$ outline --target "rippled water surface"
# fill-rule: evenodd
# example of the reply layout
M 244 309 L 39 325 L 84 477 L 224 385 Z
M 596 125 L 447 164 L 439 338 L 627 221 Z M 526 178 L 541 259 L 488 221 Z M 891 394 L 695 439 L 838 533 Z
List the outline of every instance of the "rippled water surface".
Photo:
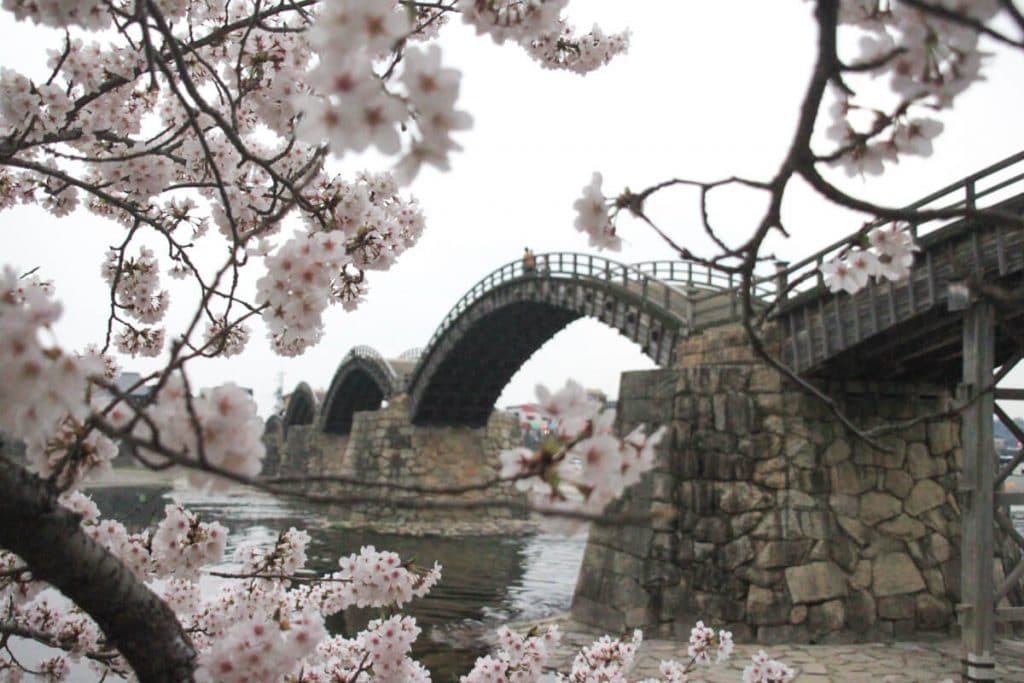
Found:
M 358 551 L 364 544 L 391 550 L 422 565 L 443 564 L 443 580 L 424 598 L 415 601 L 403 611 L 415 615 L 423 631 L 415 647 L 416 657 L 431 669 L 434 682 L 456 681 L 486 649 L 485 637 L 506 621 L 539 618 L 568 610 L 581 559 L 586 537 L 537 534 L 524 536 L 446 537 L 410 537 L 349 530 L 333 526 L 326 508 L 309 508 L 268 495 L 249 492 L 205 493 L 187 490 L 109 488 L 90 492 L 106 515 L 113 515 L 136 527 L 147 525 L 158 519 L 170 498 L 179 501 L 205 519 L 219 521 L 230 529 L 227 558 L 242 544 L 257 543 L 270 546 L 279 532 L 294 527 L 306 529 L 312 537 L 308 566 L 319 573 L 335 570 L 338 557 Z M 333 631 L 353 635 L 372 615 L 364 610 L 352 610 L 328 622 Z M 1024 534 L 1024 506 L 1011 509 L 1015 525 Z M 202 585 L 212 587 L 218 580 L 207 578 Z
M 309 508 L 265 494 L 247 492 L 207 493 L 185 490 L 111 488 L 91 492 L 105 514 L 117 516 L 131 525 L 144 526 L 162 514 L 163 507 L 172 497 L 206 520 L 218 520 L 230 530 L 227 558 L 242 544 L 272 544 L 279 532 L 295 526 L 311 533 L 308 567 L 320 573 L 337 569 L 337 557 L 355 552 L 365 545 L 396 551 L 402 557 L 430 567 L 437 560 L 443 567 L 441 582 L 425 597 L 415 601 L 403 611 L 414 615 L 423 631 L 416 646 L 417 657 L 432 670 L 434 681 L 451 681 L 469 670 L 475 657 L 487 650 L 483 638 L 507 621 L 540 618 L 568 609 L 585 544 L 585 535 L 570 537 L 543 534 L 470 537 L 410 537 L 344 529 L 333 526 L 326 508 Z M 373 615 L 363 610 L 352 610 L 328 623 L 334 631 L 353 634 Z

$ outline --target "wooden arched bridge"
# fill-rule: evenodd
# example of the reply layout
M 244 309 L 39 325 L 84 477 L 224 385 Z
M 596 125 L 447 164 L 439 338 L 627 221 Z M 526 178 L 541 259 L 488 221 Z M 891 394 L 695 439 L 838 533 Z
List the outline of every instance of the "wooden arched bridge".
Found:
M 306 387 L 293 393 L 284 415 L 284 426 L 316 422 L 324 432 L 346 434 L 355 411 L 373 409 L 395 393 L 408 393 L 413 423 L 482 426 L 506 383 L 540 346 L 571 322 L 585 316 L 598 319 L 635 342 L 659 366 L 672 367 L 679 341 L 701 330 L 739 319 L 738 280 L 730 275 L 687 261 L 665 261 L 625 264 L 597 256 L 577 253 L 538 254 L 534 264 L 518 259 L 496 269 L 475 283 L 446 315 L 422 351 L 411 357 L 389 361 L 368 347 L 356 347 L 341 361 L 321 406 L 309 406 L 312 394 Z M 909 227 L 921 248 L 907 281 L 869 284 L 855 295 L 829 293 L 819 267 L 851 245 L 849 236 L 792 265 L 782 265 L 754 281 L 752 293 L 760 306 L 772 306 L 780 335 L 782 359 L 797 372 L 813 377 L 929 380 L 952 385 L 960 381 L 962 312 L 949 310 L 949 285 L 969 280 L 1016 288 L 1024 271 L 1024 232 L 1019 223 L 991 219 L 983 210 L 1011 217 L 1024 214 L 1024 153 L 1019 153 L 909 205 L 907 209 L 963 210 L 978 213 L 958 220 L 937 220 Z M 1024 314 L 1024 304 L 1003 311 L 1001 332 L 993 335 L 996 363 L 1003 364 L 1020 346 L 1014 331 Z
M 872 282 L 854 295 L 828 292 L 819 269 L 884 221 L 875 223 L 791 265 L 783 264 L 754 281 L 752 294 L 759 309 L 769 311 L 782 361 L 807 378 L 928 382 L 957 390 L 962 468 L 954 484 L 963 542 L 959 602 L 955 607 L 963 635 L 966 672 L 972 680 L 990 680 L 994 622 L 1024 620 L 1024 608 L 999 604 L 1024 577 L 1024 562 L 995 582 L 993 571 L 994 528 L 1024 549 L 1024 536 L 1011 525 L 1005 505 L 1024 505 L 1024 493 L 1004 489 L 1011 472 L 1024 462 L 1024 451 L 1000 465 L 993 452 L 993 414 L 1024 444 L 1024 433 L 994 401 L 1024 399 L 1024 391 L 996 385 L 1024 355 L 1024 151 L 938 191 L 905 208 L 960 215 L 909 226 L 920 249 L 906 281 Z M 294 391 L 283 415 L 284 428 L 298 424 L 316 425 L 318 431 L 343 436 L 351 430 L 354 412 L 374 409 L 397 394 L 406 394 L 412 424 L 479 427 L 487 421 L 497 397 L 516 371 L 545 342 L 571 322 L 585 316 L 599 320 L 635 342 L 659 367 L 674 368 L 680 342 L 695 333 L 739 319 L 739 283 L 722 273 L 688 262 L 620 263 L 597 256 L 574 253 L 537 254 L 535 262 L 511 261 L 483 277 L 455 304 L 423 349 L 389 361 L 368 347 L 356 347 L 342 360 L 321 403 L 305 383 Z
M 598 319 L 638 344 L 645 354 L 662 367 L 672 366 L 678 341 L 703 329 L 738 319 L 737 283 L 732 277 L 693 263 L 664 261 L 627 265 L 597 256 L 575 253 L 538 254 L 532 267 L 520 259 L 501 266 L 480 280 L 453 306 L 423 350 L 390 361 L 369 346 L 354 347 L 341 361 L 320 405 L 304 382 L 291 395 L 284 414 L 284 430 L 294 424 L 317 424 L 321 431 L 341 435 L 349 433 L 355 411 L 374 410 L 396 393 L 408 393 L 413 423 L 479 426 L 486 422 L 501 391 L 524 362 L 550 338 L 574 320 L 586 316 Z M 772 296 L 773 281 L 758 284 L 757 293 L 766 297 Z

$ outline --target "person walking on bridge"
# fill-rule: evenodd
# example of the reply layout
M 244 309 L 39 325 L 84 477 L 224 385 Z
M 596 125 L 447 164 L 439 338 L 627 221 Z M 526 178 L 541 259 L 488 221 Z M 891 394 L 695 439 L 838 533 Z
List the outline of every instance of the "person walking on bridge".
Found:
M 533 252 L 529 247 L 524 247 L 523 268 L 524 274 L 533 274 L 536 270 L 536 258 Z

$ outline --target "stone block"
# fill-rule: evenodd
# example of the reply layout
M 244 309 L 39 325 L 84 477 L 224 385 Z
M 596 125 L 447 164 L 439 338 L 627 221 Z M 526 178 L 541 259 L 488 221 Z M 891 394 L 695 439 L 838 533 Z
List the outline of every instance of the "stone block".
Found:
M 875 595 L 881 597 L 913 593 L 924 590 L 926 586 L 919 570 L 913 560 L 908 554 L 900 552 L 890 552 L 879 555 L 874 561 L 872 568 L 872 588 Z
M 785 570 L 785 577 L 790 596 L 794 604 L 819 602 L 838 597 L 845 596 L 847 592 L 846 578 L 841 569 L 832 562 L 813 562 L 808 564 L 789 568 Z
M 750 455 L 760 460 L 775 458 L 779 456 L 782 452 L 783 440 L 781 436 L 777 434 L 769 433 L 765 431 L 761 431 L 750 435 L 751 450 Z M 783 458 L 783 467 L 785 466 L 785 462 Z
M 948 469 L 944 452 L 933 456 L 924 443 L 912 443 L 908 449 L 908 473 L 916 480 L 937 477 L 946 473 Z
M 873 488 L 877 480 L 877 474 L 872 468 L 859 467 L 850 461 L 844 461 L 828 469 L 832 493 L 858 495 Z
M 807 561 L 818 560 L 830 560 L 828 542 L 821 540 L 814 541 L 811 549 L 806 558 Z
M 859 518 L 863 523 L 872 526 L 882 521 L 895 517 L 902 512 L 903 506 L 900 500 L 886 493 L 871 491 L 861 496 L 860 503 Z
M 814 445 L 808 439 L 798 435 L 791 435 L 785 437 L 784 450 L 786 457 L 792 465 L 799 467 L 810 468 L 817 466 L 817 457 Z
M 877 608 L 875 598 L 866 590 L 854 590 L 849 594 L 846 604 L 846 623 L 848 628 L 859 633 L 866 633 L 877 621 Z
M 898 538 L 907 540 L 912 539 L 918 539 L 927 534 L 927 529 L 924 524 L 916 520 L 906 514 L 900 514 L 899 516 L 881 523 L 876 527 L 879 532 Z
M 728 570 L 734 569 L 738 566 L 747 562 L 754 558 L 754 548 L 749 536 L 744 536 L 736 540 L 721 547 L 718 554 L 719 565 Z
M 793 567 L 802 564 L 805 556 L 811 546 L 811 540 L 791 540 L 787 541 L 771 541 L 764 544 L 758 552 L 754 563 L 756 567 L 767 569 Z
M 866 589 L 871 585 L 872 577 L 872 562 L 868 560 L 859 560 L 850 579 L 850 585 L 858 589 Z
M 630 526 L 625 528 L 608 540 L 610 546 L 625 553 L 637 558 L 647 557 L 655 531 L 651 528 L 635 527 Z
M 946 592 L 943 574 L 940 569 L 935 568 L 929 569 L 922 572 L 924 579 L 926 583 L 928 592 L 938 597 L 943 598 L 946 596 Z
M 915 612 L 915 598 L 911 595 L 896 595 L 890 596 L 880 597 L 877 602 L 879 617 L 890 620 L 913 619 Z
M 953 419 L 946 419 L 929 423 L 927 428 L 929 449 L 932 454 L 938 455 L 946 453 L 959 445 L 959 424 Z
M 761 393 L 754 396 L 754 402 L 757 415 L 762 416 L 770 414 L 781 414 L 783 407 L 782 395 L 779 393 Z
M 620 576 L 608 586 L 609 592 L 608 598 L 612 605 L 624 614 L 627 609 L 646 608 L 651 602 L 651 595 L 636 579 Z
M 779 372 L 773 368 L 761 366 L 755 366 L 750 373 L 749 386 L 750 391 L 755 392 L 780 392 L 782 388 L 782 378 Z
M 783 538 L 783 531 L 780 513 L 776 510 L 766 512 L 757 526 L 751 533 L 752 538 L 759 539 L 767 539 L 771 540 Z
M 780 494 L 785 504 L 794 509 L 812 510 L 820 508 L 819 500 L 810 494 L 797 490 L 789 490 Z
M 924 479 L 916 483 L 904 505 L 907 513 L 916 516 L 923 512 L 942 505 L 946 499 L 946 490 L 932 479 Z
M 829 557 L 833 560 L 846 571 L 853 571 L 856 567 L 858 563 L 858 549 L 856 544 L 849 538 L 841 535 L 835 535 L 828 541 L 829 553 Z
M 639 628 L 645 628 L 658 622 L 656 617 L 652 612 L 651 608 L 645 607 L 637 607 L 624 610 L 624 626 L 626 631 Z
M 734 573 L 737 577 L 751 584 L 759 586 L 763 588 L 770 588 L 774 589 L 781 588 L 784 575 L 782 571 L 778 570 L 767 570 L 748 565 L 738 567 Z
M 822 463 L 824 466 L 831 467 L 848 460 L 851 455 L 851 449 L 848 442 L 844 439 L 840 438 L 832 442 L 824 452 L 822 456 Z
M 848 517 L 856 517 L 859 511 L 859 500 L 856 496 L 841 494 L 834 494 L 829 497 L 829 505 L 836 514 Z
M 704 517 L 698 521 L 693 531 L 693 535 L 696 540 L 703 542 L 708 542 L 718 544 L 724 544 L 730 537 L 728 522 L 723 517 Z
M 858 546 L 866 546 L 871 538 L 871 529 L 859 521 L 850 517 L 846 517 L 841 515 L 837 515 L 836 520 L 840 528 L 846 531 L 847 535 L 856 542 Z
M 712 543 L 695 542 L 693 545 L 694 553 L 694 560 L 699 562 L 708 559 L 714 551 L 716 546 Z
M 915 622 L 918 628 L 925 630 L 935 630 L 947 628 L 950 624 L 952 619 L 952 606 L 949 601 L 942 600 L 928 593 L 923 593 L 916 596 L 915 601 Z
M 770 491 L 756 485 L 746 482 L 730 482 L 730 483 L 718 485 L 718 508 L 728 514 L 733 514 L 755 510 L 763 510 L 773 507 L 774 497 Z
M 756 528 L 759 523 L 766 514 L 762 511 L 743 513 L 731 516 L 729 523 L 733 536 L 741 536 Z
M 611 631 L 622 631 L 626 629 L 624 616 L 622 612 L 612 607 L 603 600 L 595 600 L 578 593 L 573 598 L 571 609 L 573 619 L 585 624 Z
M 807 619 L 808 611 L 808 607 L 805 605 L 796 605 L 791 609 L 789 617 L 789 622 L 794 625 L 801 624 Z
M 887 470 L 884 474 L 884 489 L 898 498 L 905 499 L 913 488 L 914 482 L 914 478 L 909 474 L 902 470 Z
M 829 538 L 834 532 L 829 513 L 822 511 L 811 511 L 799 510 L 795 513 L 798 519 L 800 532 L 804 537 L 821 540 Z
M 746 610 L 745 622 L 753 625 L 788 624 L 790 607 L 783 594 L 774 592 L 757 586 L 750 586 L 745 606 Z
M 808 608 L 807 628 L 812 639 L 816 640 L 827 634 L 842 628 L 844 624 L 846 616 L 844 602 L 840 600 L 831 600 Z

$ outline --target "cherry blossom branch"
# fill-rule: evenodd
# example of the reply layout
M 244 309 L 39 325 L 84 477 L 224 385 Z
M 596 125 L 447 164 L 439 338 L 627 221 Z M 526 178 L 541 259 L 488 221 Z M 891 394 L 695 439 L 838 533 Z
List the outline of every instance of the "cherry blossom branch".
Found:
M 0 546 L 17 554 L 31 567 L 35 577 L 58 588 L 92 617 L 107 636 L 109 643 L 124 656 L 141 681 L 190 681 L 195 652 L 188 638 L 182 631 L 173 612 L 121 563 L 81 530 L 79 517 L 58 503 L 53 491 L 38 478 L 5 458 L 0 457 L 0 516 L 7 522 L 0 526 Z
M 0 642 L 6 647 L 8 637 L 17 637 L 32 640 L 45 646 L 70 652 L 74 650 L 77 643 L 74 638 L 62 638 L 58 635 L 31 628 L 19 623 L 8 621 L 0 621 Z M 89 651 L 82 654 L 87 658 L 107 666 L 115 664 L 121 657 L 117 651 Z M 117 673 L 128 674 L 125 670 Z

